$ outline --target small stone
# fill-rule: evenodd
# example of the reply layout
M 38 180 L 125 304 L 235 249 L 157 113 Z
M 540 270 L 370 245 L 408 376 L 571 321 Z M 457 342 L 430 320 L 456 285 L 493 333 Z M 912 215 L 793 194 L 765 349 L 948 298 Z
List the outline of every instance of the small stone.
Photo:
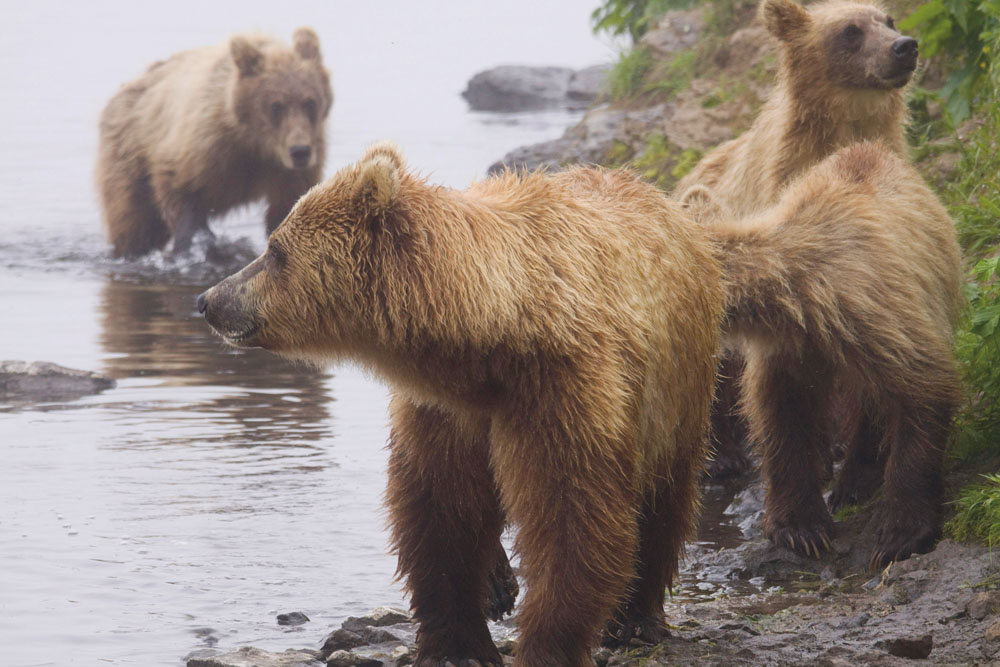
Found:
M 297 626 L 309 622 L 310 620 L 303 612 L 292 612 L 287 614 L 277 614 L 277 621 L 278 625 L 287 626 Z
M 992 642 L 1000 640 L 1000 621 L 997 621 L 988 628 L 987 629 L 984 634 L 984 638 L 988 641 Z
M 1000 612 L 1000 591 L 988 591 L 979 593 L 966 605 L 966 613 L 972 618 L 976 620 L 983 620 L 986 616 Z
M 933 648 L 933 639 L 931 634 L 927 634 L 917 638 L 898 638 L 884 641 L 884 643 L 880 642 L 888 653 L 893 656 L 911 659 L 924 659 L 928 657 Z

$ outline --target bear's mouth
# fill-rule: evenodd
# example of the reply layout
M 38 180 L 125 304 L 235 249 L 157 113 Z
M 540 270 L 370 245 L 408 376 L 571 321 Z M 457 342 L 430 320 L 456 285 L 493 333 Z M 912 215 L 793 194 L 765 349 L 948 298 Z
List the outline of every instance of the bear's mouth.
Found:
M 244 330 L 237 332 L 223 332 L 222 335 L 226 343 L 235 346 L 252 346 L 248 344 L 259 331 L 262 326 L 256 322 L 251 324 Z

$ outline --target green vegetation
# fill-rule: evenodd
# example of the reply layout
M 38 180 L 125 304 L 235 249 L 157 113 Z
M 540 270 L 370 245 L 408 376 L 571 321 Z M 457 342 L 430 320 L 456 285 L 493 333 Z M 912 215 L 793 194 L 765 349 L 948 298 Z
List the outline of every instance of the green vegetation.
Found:
M 946 110 L 953 124 L 959 124 L 969 117 L 974 107 L 992 97 L 988 77 L 994 58 L 996 42 L 1000 32 L 1000 4 L 994 0 L 932 0 L 921 5 L 905 19 L 899 22 L 900 31 L 908 32 L 916 30 L 920 37 L 921 57 L 930 58 L 940 55 L 954 64 L 940 92 L 946 103 Z
M 696 0 L 605 0 L 605 2 L 594 11 L 591 16 L 595 32 L 607 32 L 616 36 L 628 34 L 635 43 L 654 23 L 661 16 L 668 10 L 690 6 Z
M 947 533 L 955 539 L 962 541 L 979 540 L 991 546 L 1000 545 L 1000 474 L 983 475 L 988 482 L 969 486 L 962 490 L 954 503 L 958 508 L 958 513 L 945 526 Z

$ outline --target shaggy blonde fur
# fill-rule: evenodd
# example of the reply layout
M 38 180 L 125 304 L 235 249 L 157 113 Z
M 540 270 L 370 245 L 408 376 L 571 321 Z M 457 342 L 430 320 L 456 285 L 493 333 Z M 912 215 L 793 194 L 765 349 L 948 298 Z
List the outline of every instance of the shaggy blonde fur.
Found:
M 136 256 L 164 246 L 173 238 L 175 251 L 185 251 L 196 231 L 207 230 L 207 218 L 264 197 L 270 205 L 265 219 L 269 232 L 278 225 L 301 194 L 319 180 L 325 156 L 325 120 L 333 100 L 328 75 L 321 62 L 318 39 L 310 28 L 296 30 L 293 49 L 273 39 L 257 36 L 235 36 L 228 43 L 184 52 L 151 66 L 141 77 L 123 86 L 109 102 L 102 115 L 96 179 L 104 211 L 105 227 L 116 256 Z
M 821 496 L 821 465 L 829 426 L 823 422 L 835 390 L 847 391 L 865 442 L 854 444 L 878 449 L 886 461 L 883 485 L 885 507 L 872 559 L 876 566 L 928 549 L 940 533 L 943 454 L 960 392 L 951 346 L 952 331 L 962 304 L 960 252 L 950 217 L 916 171 L 884 144 L 864 142 L 838 151 L 792 183 L 773 208 L 743 220 L 701 197 L 702 215 L 718 238 L 728 286 L 726 329 L 730 343 L 746 356 L 742 409 L 761 452 L 768 485 L 766 530 L 774 541 L 814 553 L 832 537 L 832 522 Z
M 459 191 L 430 185 L 404 168 L 399 153 L 383 144 L 303 197 L 271 239 L 269 252 L 204 295 L 200 303 L 210 324 L 235 344 L 263 346 L 285 356 L 318 360 L 355 358 L 393 386 L 389 503 L 401 576 L 405 576 L 419 627 L 417 665 L 469 659 L 500 665 L 483 616 L 488 576 L 497 561 L 498 538 L 505 519 L 518 527 L 517 546 L 528 589 L 521 612 L 516 665 L 587 665 L 603 624 L 614 614 L 613 628 L 648 634 L 663 630 L 663 594 L 674 576 L 684 540 L 694 535 L 723 300 L 720 269 L 707 236 L 662 194 L 630 173 L 577 168 L 557 175 L 508 173 Z

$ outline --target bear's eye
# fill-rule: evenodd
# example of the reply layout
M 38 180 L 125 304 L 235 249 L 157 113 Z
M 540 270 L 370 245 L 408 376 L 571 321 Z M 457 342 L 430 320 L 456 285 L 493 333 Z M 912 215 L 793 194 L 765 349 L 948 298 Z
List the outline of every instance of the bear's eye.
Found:
M 861 37 L 863 33 L 860 27 L 854 24 L 850 24 L 844 29 L 843 34 L 844 38 L 850 41 L 855 41 Z
M 310 122 L 314 123 L 317 119 L 318 107 L 317 102 L 313 99 L 310 98 L 305 101 L 303 105 L 306 114 Z
M 272 122 L 276 125 L 280 123 L 285 111 L 284 105 L 279 102 L 273 102 L 270 107 L 270 114 Z
M 277 243 L 272 241 L 268 246 L 268 255 L 272 258 L 280 270 L 286 266 L 288 257 L 286 252 L 282 246 Z
M 895 24 L 894 19 L 890 16 L 888 16 L 886 20 L 886 25 L 891 29 L 895 30 Z

